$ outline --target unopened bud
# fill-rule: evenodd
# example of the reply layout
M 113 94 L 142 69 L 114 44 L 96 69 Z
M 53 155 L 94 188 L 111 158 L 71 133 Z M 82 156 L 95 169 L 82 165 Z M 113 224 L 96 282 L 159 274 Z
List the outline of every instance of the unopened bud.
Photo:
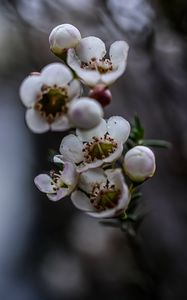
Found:
M 70 24 L 61 24 L 54 28 L 50 34 L 49 39 L 50 48 L 53 53 L 58 56 L 60 56 L 70 48 L 74 48 L 78 44 L 81 39 L 81 35 L 78 29 L 74 26 Z
M 110 103 L 112 99 L 112 95 L 110 91 L 105 85 L 101 84 L 94 87 L 94 88 L 90 90 L 89 95 L 89 97 L 96 99 L 100 104 L 104 107 L 110 104 Z
M 100 123 L 101 119 L 103 116 L 103 110 L 100 104 L 96 101 L 90 98 L 86 97 L 82 97 L 82 98 L 74 100 L 70 105 L 68 114 L 71 122 L 77 127 L 79 128 L 88 129 L 92 128 L 96 126 Z
M 124 165 L 125 171 L 128 176 L 132 181 L 137 182 L 142 182 L 148 178 L 153 176 L 156 167 L 155 164 L 155 158 L 154 154 L 150 148 L 143 146 L 136 146 L 127 152 L 124 158 Z
M 36 75 L 36 76 L 41 74 L 38 72 L 34 72 L 36 71 L 32 72 L 31 71 L 30 75 Z

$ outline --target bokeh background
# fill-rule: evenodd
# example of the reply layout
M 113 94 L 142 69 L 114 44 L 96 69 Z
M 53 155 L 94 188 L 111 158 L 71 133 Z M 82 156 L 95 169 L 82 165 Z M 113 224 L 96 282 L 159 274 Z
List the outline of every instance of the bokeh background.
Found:
M 64 0 L 0 0 L 0 192 L 0 300 L 52 300 L 107 299 L 112 300 L 157 299 L 162 300 L 187 299 L 187 201 L 186 196 L 187 150 L 187 0 Z M 144 195 L 140 204 L 148 212 L 137 232 L 134 245 L 130 243 L 126 235 L 117 229 L 102 226 L 99 222 L 88 217 L 76 210 L 68 199 L 55 203 L 51 202 L 34 187 L 33 179 L 37 174 L 50 168 L 48 153 L 49 149 L 58 149 L 63 133 L 48 133 L 41 135 L 35 135 L 29 131 L 24 122 L 25 110 L 19 99 L 19 87 L 22 80 L 32 71 L 39 71 L 44 65 L 59 60 L 50 53 L 48 42 L 48 36 L 53 27 L 62 23 L 71 23 L 78 27 L 83 36 L 95 35 L 103 39 L 108 47 L 114 40 L 125 39 L 130 45 L 130 50 L 127 71 L 112 88 L 113 102 L 106 110 L 106 115 L 122 115 L 130 121 L 137 111 L 145 127 L 147 138 L 160 138 L 171 141 L 173 145 L 172 150 L 156 150 L 157 164 L 157 172 L 153 179 L 146 183 L 143 189 Z

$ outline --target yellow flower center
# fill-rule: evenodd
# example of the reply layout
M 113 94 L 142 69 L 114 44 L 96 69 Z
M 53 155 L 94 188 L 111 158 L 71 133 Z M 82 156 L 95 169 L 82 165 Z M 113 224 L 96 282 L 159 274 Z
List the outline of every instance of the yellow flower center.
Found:
M 86 163 L 90 163 L 95 161 L 104 159 L 108 157 L 116 150 L 117 146 L 117 142 L 112 138 L 108 135 L 104 136 L 106 137 L 96 138 L 98 137 L 93 137 L 91 141 L 86 143 L 85 144 L 83 150 L 82 150 L 84 154 L 84 159 Z
M 55 87 L 49 87 L 43 86 L 42 91 L 42 95 L 39 99 L 35 105 L 35 109 L 39 111 L 42 116 L 46 119 L 48 123 L 52 123 L 56 118 L 62 115 L 67 113 L 67 108 L 68 96 L 67 91 L 65 88 Z
M 113 69 L 112 63 L 110 59 L 104 59 L 106 58 L 100 59 L 98 61 L 94 58 L 92 58 L 90 62 L 86 63 L 83 63 L 82 61 L 81 68 L 89 70 L 97 70 L 99 73 L 104 74 L 112 71 Z
M 121 195 L 121 191 L 113 185 L 112 185 L 107 184 L 102 187 L 100 187 L 97 185 L 94 187 L 92 193 L 90 197 L 90 200 L 93 206 L 99 211 L 101 211 L 114 208 L 117 205 Z

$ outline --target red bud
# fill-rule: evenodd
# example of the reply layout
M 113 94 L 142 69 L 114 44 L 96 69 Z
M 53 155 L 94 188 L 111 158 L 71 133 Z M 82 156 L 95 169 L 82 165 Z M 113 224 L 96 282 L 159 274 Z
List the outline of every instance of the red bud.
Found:
M 112 95 L 110 91 L 107 86 L 106 86 L 102 84 L 95 86 L 94 88 L 89 91 L 89 97 L 96 99 L 100 104 L 104 107 L 110 104 L 110 103 L 112 99 Z

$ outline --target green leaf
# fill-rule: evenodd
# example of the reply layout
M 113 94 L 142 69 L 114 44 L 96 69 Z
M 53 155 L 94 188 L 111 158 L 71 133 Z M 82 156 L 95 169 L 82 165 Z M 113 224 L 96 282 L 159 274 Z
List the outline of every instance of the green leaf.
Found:
M 137 145 L 139 140 L 142 139 L 143 139 L 144 135 L 144 129 L 142 125 L 138 116 L 136 114 L 133 121 L 131 124 L 131 132 L 129 138 L 127 142 L 128 146 L 129 149 Z
M 58 154 L 60 154 L 58 152 L 53 149 L 49 149 L 48 152 L 48 160 L 53 163 L 55 163 L 53 161 L 53 157 Z
M 139 138 L 143 139 L 144 135 L 144 129 L 138 116 L 136 115 L 135 114 L 134 120 L 134 124 L 135 128 L 137 131 L 138 138 L 141 139 Z
M 164 140 L 150 139 L 142 139 L 140 140 L 139 140 L 138 144 L 141 145 L 148 146 L 152 147 L 165 148 L 167 149 L 172 147 L 172 144 L 169 142 Z

